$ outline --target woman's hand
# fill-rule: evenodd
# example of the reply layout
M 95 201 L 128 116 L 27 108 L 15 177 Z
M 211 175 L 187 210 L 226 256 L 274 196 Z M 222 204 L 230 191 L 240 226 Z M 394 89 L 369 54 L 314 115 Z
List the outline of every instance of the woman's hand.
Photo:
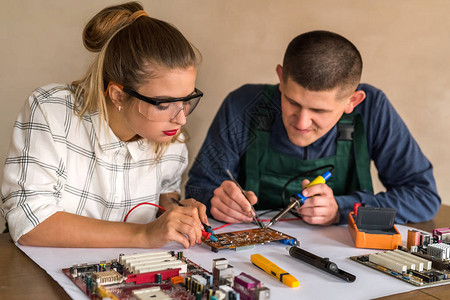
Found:
M 159 248 L 171 241 L 175 241 L 181 244 L 186 248 L 189 248 L 197 243 L 201 243 L 202 231 L 202 226 L 199 217 L 199 210 L 194 206 L 181 206 L 175 205 L 170 208 L 154 221 L 146 225 L 145 236 L 149 248 Z
M 192 198 L 188 199 L 179 200 L 179 194 L 175 193 L 161 194 L 160 197 L 160 206 L 167 210 L 159 216 L 155 221 L 149 223 L 145 237 L 149 239 L 148 242 L 152 244 L 156 243 L 156 245 L 151 248 L 161 247 L 170 241 L 176 241 L 182 244 L 184 247 L 189 248 L 197 243 L 201 243 L 202 232 L 201 231 L 203 228 L 202 223 L 209 225 L 209 222 L 206 213 L 206 206 Z M 156 235 L 156 240 L 154 237 Z
M 206 212 L 206 207 L 203 203 L 199 202 L 192 198 L 188 198 L 190 199 L 184 199 L 178 202 L 181 204 L 181 205 L 189 207 L 193 207 L 197 208 L 198 212 L 199 219 L 200 219 L 202 223 L 209 225 L 209 223 Z

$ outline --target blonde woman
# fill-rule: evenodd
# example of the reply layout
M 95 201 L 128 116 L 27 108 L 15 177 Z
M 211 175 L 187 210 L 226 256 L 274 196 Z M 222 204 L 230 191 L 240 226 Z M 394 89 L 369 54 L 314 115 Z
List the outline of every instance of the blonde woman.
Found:
M 133 247 L 156 248 L 174 240 L 188 248 L 201 241 L 202 222 L 208 224 L 204 205 L 192 199 L 184 199 L 178 206 L 181 176 L 187 165 L 187 151 L 181 131 L 187 116 L 193 111 L 203 94 L 195 86 L 196 72 L 199 56 L 195 49 L 176 28 L 166 22 L 149 17 L 140 4 L 131 2 L 103 9 L 89 21 L 84 30 L 83 41 L 87 50 L 98 53 L 84 78 L 69 85 L 53 84 L 36 89 L 25 104 L 15 124 L 10 149 L 5 164 L 1 190 L 3 203 L 2 212 L 8 223 L 12 239 L 24 245 L 64 247 Z M 156 215 L 158 208 L 151 205 L 160 205 L 160 216 Z

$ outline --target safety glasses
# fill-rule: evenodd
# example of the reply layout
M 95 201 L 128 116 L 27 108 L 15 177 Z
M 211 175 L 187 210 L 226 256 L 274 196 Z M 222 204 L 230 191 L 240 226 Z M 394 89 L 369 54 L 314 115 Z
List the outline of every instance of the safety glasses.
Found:
M 139 105 L 139 112 L 149 120 L 154 121 L 172 121 L 182 110 L 186 116 L 191 114 L 198 104 L 204 93 L 195 88 L 193 93 L 185 97 L 173 98 L 165 98 L 147 97 L 131 89 L 116 83 L 125 93 L 140 100 Z

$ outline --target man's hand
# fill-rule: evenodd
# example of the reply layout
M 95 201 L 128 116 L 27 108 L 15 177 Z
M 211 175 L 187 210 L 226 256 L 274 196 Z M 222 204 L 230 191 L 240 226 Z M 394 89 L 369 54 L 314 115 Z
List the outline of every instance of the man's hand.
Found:
M 231 223 L 252 222 L 252 216 L 253 214 L 251 206 L 257 203 L 257 196 L 251 191 L 245 191 L 247 197 L 249 201 L 245 198 L 241 191 L 235 183 L 231 181 L 224 181 L 219 187 L 214 190 L 214 195 L 211 201 L 211 214 L 216 219 L 224 222 Z
M 324 225 L 329 225 L 337 223 L 339 220 L 339 208 L 334 196 L 332 189 L 327 184 L 317 184 L 302 190 L 302 196 L 309 197 L 301 207 L 297 208 L 297 212 L 301 215 L 304 221 L 311 224 Z M 305 179 L 301 184 L 304 188 L 310 181 Z

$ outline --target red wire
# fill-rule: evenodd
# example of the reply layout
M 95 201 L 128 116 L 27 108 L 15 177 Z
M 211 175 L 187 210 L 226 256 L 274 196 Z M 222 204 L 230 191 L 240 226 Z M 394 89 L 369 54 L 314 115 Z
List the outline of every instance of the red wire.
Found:
M 133 210 L 142 205 L 151 205 L 157 207 L 162 210 L 165 211 L 166 211 L 165 209 L 158 205 L 153 203 L 143 202 L 145 203 L 141 203 L 133 207 L 126 215 L 124 219 L 124 221 L 125 223 L 129 215 Z M 234 223 L 228 223 L 221 226 L 212 229 L 213 231 L 221 229 Z M 282 219 L 278 220 L 278 222 L 282 221 L 286 221 L 301 220 L 301 218 L 291 218 L 287 219 Z M 261 219 L 258 221 L 268 222 L 271 220 L 269 219 Z
M 158 205 L 153 203 L 143 202 L 145 203 L 141 203 L 133 207 L 126 215 L 123 222 L 127 222 L 126 221 L 130 213 L 136 208 L 142 205 L 151 205 L 157 207 L 162 210 L 165 211 L 165 209 Z
M 216 228 L 211 229 L 214 231 L 215 231 L 225 227 L 232 224 L 233 223 L 228 223 L 226 224 L 225 224 Z

